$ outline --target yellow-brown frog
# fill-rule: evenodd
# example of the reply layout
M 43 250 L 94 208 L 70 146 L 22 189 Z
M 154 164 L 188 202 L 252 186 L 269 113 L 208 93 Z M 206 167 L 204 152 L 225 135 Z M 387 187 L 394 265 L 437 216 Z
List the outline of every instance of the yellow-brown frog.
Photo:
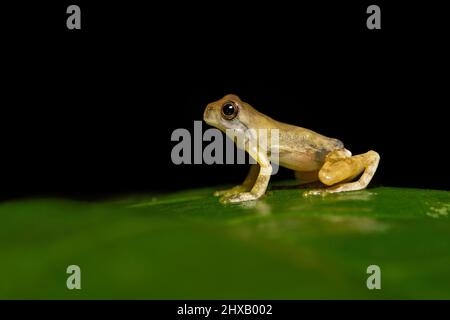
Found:
M 215 196 L 221 196 L 221 202 L 228 203 L 233 203 L 259 199 L 265 193 L 272 171 L 272 167 L 269 157 L 269 150 L 277 149 L 279 165 L 294 170 L 296 178 L 302 183 L 308 183 L 318 181 L 329 187 L 309 191 L 304 194 L 309 195 L 358 190 L 366 188 L 376 171 L 380 157 L 377 152 L 373 151 L 353 156 L 349 150 L 345 149 L 341 141 L 321 135 L 311 130 L 279 122 L 259 112 L 235 95 L 230 94 L 217 101 L 208 104 L 204 112 L 204 121 L 226 133 L 232 130 L 234 135 L 238 134 L 243 138 L 244 144 L 237 146 L 244 149 L 258 163 L 252 165 L 246 179 L 242 184 L 230 189 L 215 192 Z M 269 145 L 264 148 L 258 148 L 256 143 L 248 143 L 258 138 L 253 134 L 249 134 L 250 129 L 256 130 L 263 129 L 273 132 L 275 128 L 278 135 L 278 146 L 270 145 L 271 138 L 267 140 Z M 359 176 L 359 180 L 351 182 Z

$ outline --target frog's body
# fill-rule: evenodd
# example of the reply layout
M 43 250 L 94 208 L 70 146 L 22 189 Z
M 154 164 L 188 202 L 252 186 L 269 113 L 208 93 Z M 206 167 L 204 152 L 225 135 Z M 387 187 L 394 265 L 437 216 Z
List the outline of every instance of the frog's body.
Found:
M 257 139 L 249 133 L 253 129 L 266 129 L 270 133 L 276 128 L 278 135 L 278 146 L 269 145 L 272 140 L 268 139 L 268 148 L 253 148 L 246 144 L 242 147 L 259 163 L 252 166 L 248 175 L 243 184 L 228 190 L 216 192 L 216 195 L 222 195 L 222 202 L 238 202 L 257 199 L 265 193 L 272 170 L 268 152 L 260 151 L 277 148 L 279 165 L 295 171 L 296 177 L 303 183 L 319 181 L 332 188 L 308 191 L 307 195 L 328 192 L 335 192 L 357 190 L 365 188 L 374 174 L 379 160 L 379 155 L 373 151 L 351 157 L 350 151 L 346 150 L 341 141 L 321 135 L 311 130 L 277 121 L 259 112 L 248 104 L 242 101 L 236 95 L 228 95 L 215 102 L 209 104 L 205 110 L 204 119 L 207 123 L 225 132 L 229 129 L 239 132 L 247 141 Z M 343 183 L 354 179 L 361 174 L 359 181 L 348 183 Z

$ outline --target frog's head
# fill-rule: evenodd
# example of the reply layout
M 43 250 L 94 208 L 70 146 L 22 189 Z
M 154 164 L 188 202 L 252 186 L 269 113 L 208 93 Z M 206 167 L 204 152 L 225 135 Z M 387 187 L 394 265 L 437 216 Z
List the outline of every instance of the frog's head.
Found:
M 213 126 L 224 132 L 228 129 L 242 130 L 244 131 L 250 127 L 249 123 L 251 119 L 251 114 L 256 111 L 248 104 L 244 102 L 237 96 L 232 94 L 228 94 L 221 99 L 208 104 L 204 112 L 203 120 L 211 126 Z

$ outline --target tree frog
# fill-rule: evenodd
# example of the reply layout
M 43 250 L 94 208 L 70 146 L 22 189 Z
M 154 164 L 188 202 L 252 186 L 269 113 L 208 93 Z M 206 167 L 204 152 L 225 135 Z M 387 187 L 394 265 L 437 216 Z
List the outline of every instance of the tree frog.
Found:
M 311 130 L 277 121 L 261 113 L 235 95 L 229 94 L 219 100 L 208 104 L 205 109 L 203 118 L 206 123 L 219 129 L 227 134 L 227 129 L 231 129 L 241 135 L 245 143 L 239 146 L 247 152 L 257 163 L 252 165 L 248 174 L 243 183 L 233 188 L 215 192 L 215 196 L 221 196 L 220 201 L 224 203 L 235 203 L 259 199 L 266 191 L 272 171 L 268 148 L 255 148 L 256 143 L 249 143 L 255 136 L 249 133 L 250 129 L 265 129 L 269 131 L 278 130 L 278 146 L 269 146 L 278 148 L 278 164 L 294 171 L 296 178 L 303 184 L 319 181 L 326 187 L 320 189 L 316 189 L 305 192 L 305 196 L 365 189 L 374 175 L 380 159 L 379 154 L 372 150 L 362 154 L 352 156 L 351 152 L 345 148 L 342 142 L 336 139 L 327 137 Z

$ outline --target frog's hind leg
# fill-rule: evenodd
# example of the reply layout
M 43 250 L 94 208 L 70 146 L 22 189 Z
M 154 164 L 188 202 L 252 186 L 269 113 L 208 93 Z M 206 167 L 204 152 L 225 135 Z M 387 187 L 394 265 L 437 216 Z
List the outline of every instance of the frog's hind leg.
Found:
M 344 149 L 331 152 L 327 157 L 325 163 L 319 172 L 319 178 L 321 182 L 330 187 L 323 189 L 309 191 L 304 195 L 312 195 L 326 193 L 331 193 L 349 191 L 360 190 L 366 188 L 376 171 L 380 158 L 377 152 L 372 151 L 359 155 L 351 156 L 351 153 L 347 150 Z M 357 181 L 349 182 L 359 176 L 360 177 Z

